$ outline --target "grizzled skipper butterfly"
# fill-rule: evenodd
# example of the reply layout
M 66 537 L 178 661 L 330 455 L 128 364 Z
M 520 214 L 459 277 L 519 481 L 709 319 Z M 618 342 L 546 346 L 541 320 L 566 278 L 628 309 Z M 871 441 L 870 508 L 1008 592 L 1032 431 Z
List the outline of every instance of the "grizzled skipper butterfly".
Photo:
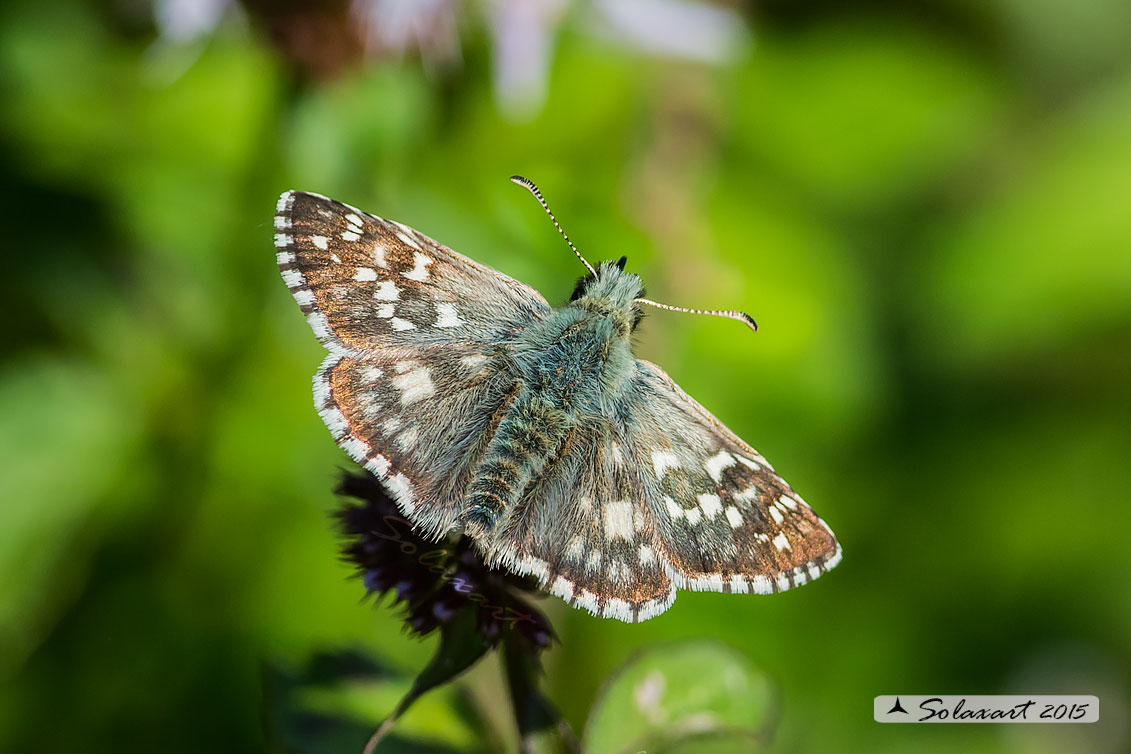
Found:
M 277 260 L 283 278 L 328 354 L 314 379 L 315 405 L 340 447 L 381 481 L 408 520 L 426 536 L 437 539 L 457 530 L 469 535 L 492 564 L 535 577 L 554 595 L 593 614 L 633 622 L 654 617 L 672 605 L 678 588 L 738 593 L 774 593 L 814 580 L 840 561 L 841 549 L 829 528 L 759 454 L 678 387 L 659 367 L 633 356 L 629 337 L 641 320 L 641 305 L 731 317 L 757 329 L 753 319 L 741 312 L 688 310 L 643 299 L 639 276 L 624 271 L 625 258 L 594 267 L 569 243 L 588 271 L 566 305 L 553 309 L 536 290 L 455 252 L 412 229 L 316 194 L 288 191 L 279 198 L 275 220 Z M 528 188 L 550 213 L 535 184 L 516 175 L 511 180 Z

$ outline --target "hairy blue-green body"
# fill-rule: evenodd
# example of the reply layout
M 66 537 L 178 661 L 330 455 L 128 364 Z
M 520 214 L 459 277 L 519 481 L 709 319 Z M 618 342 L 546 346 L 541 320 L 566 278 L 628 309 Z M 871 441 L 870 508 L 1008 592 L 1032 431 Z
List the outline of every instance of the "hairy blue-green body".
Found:
M 572 300 L 537 324 L 519 333 L 510 346 L 510 357 L 518 385 L 470 485 L 465 502 L 467 527 L 481 534 L 491 531 L 555 455 L 571 431 L 586 421 L 603 421 L 622 398 L 636 370 L 628 336 L 640 318 L 636 299 L 643 292 L 638 276 L 624 272 L 616 263 L 601 263 L 596 275 L 583 280 Z

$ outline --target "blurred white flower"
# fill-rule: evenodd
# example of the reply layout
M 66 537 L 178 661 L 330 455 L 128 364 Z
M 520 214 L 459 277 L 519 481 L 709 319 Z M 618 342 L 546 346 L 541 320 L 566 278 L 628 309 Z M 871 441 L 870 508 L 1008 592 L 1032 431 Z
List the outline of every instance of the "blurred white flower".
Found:
M 729 9 L 691 0 L 594 0 L 577 4 L 581 31 L 635 51 L 714 64 L 725 64 L 741 57 L 749 46 L 749 35 L 741 18 Z M 570 0 L 495 0 L 489 3 L 488 19 L 493 43 L 493 75 L 496 97 L 502 112 L 513 120 L 524 120 L 536 114 L 545 101 L 554 46 Z
M 219 25 L 224 15 L 233 4 L 233 0 L 156 0 L 154 7 L 154 17 L 160 35 L 164 41 L 176 44 L 187 44 L 213 32 Z
M 732 62 L 744 54 L 749 44 L 749 37 L 742 19 L 730 9 L 688 0 L 594 0 L 588 26 L 592 33 L 643 52 L 716 64 Z
M 419 51 L 426 66 L 460 59 L 460 43 L 458 29 L 459 0 L 354 0 L 353 12 L 361 23 L 367 52 L 371 55 L 390 53 L 400 57 L 410 52 Z
M 276 45 L 301 68 L 317 67 L 313 58 L 330 58 L 319 71 L 333 73 L 353 60 L 347 49 L 335 58 L 336 47 L 353 38 L 366 58 L 401 57 L 418 51 L 426 69 L 461 58 L 460 23 L 468 9 L 481 8 L 491 42 L 493 87 L 499 108 L 510 120 L 526 120 L 536 115 L 545 102 L 555 46 L 567 12 L 574 11 L 577 31 L 636 52 L 719 65 L 741 58 L 751 42 L 743 19 L 731 9 L 696 0 L 482 0 L 476 3 L 453 0 L 350 0 L 339 16 L 331 5 L 249 7 L 250 12 L 270 19 L 267 27 L 304 33 L 274 35 Z M 232 0 L 155 0 L 155 16 L 162 42 L 183 46 L 215 31 L 227 13 L 237 4 Z
M 497 102 L 504 114 L 514 120 L 524 120 L 536 114 L 544 102 L 548 86 L 549 68 L 560 21 L 569 0 L 496 0 L 489 4 L 488 16 L 493 46 L 493 80 Z

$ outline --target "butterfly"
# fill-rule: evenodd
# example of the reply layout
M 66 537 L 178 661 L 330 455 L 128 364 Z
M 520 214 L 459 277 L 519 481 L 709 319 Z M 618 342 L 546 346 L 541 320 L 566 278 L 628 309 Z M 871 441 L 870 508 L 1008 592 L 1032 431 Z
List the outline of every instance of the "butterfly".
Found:
M 636 623 L 670 608 L 679 589 L 769 594 L 813 581 L 840 561 L 841 549 L 833 533 L 762 456 L 683 391 L 658 366 L 633 356 L 629 337 L 641 321 L 642 305 L 679 309 L 645 299 L 639 276 L 625 271 L 626 259 L 591 266 L 570 242 L 533 183 L 516 175 L 512 180 L 531 190 L 587 269 L 566 305 L 554 309 L 535 289 L 457 253 L 408 226 L 373 215 L 317 194 L 289 191 L 279 198 L 274 222 L 277 262 L 284 280 L 328 354 L 312 381 L 316 408 L 340 447 L 381 481 L 409 522 L 433 540 L 458 531 L 470 536 L 490 564 L 535 577 L 546 591 L 595 615 Z M 741 312 L 686 310 L 737 318 L 756 329 L 753 319 Z

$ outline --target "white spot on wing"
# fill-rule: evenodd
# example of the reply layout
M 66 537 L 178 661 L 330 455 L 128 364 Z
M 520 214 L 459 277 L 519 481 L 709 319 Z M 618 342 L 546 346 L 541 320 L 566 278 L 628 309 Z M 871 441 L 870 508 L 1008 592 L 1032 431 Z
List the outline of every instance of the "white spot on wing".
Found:
M 281 251 L 276 254 L 277 262 L 280 265 L 293 263 L 295 261 L 295 257 L 294 253 L 287 251 Z
M 465 367 L 471 370 L 476 370 L 482 363 L 486 361 L 488 357 L 482 354 L 472 354 L 464 356 L 460 360 L 461 364 Z
M 374 261 L 377 266 L 381 268 L 387 268 L 387 264 L 385 256 L 385 248 L 379 243 L 375 243 L 373 249 Z
M 574 588 L 572 582 L 561 576 L 558 576 L 550 587 L 550 593 L 564 600 L 569 601 L 572 597 Z
M 319 410 L 319 413 L 335 439 L 340 438 L 348 432 L 349 424 L 340 410 L 335 406 L 330 406 Z
M 463 326 L 465 323 L 460 319 L 455 305 L 450 303 L 442 302 L 436 304 L 436 309 L 438 314 L 438 318 L 434 326 L 438 328 L 450 328 Z
M 362 221 L 360 217 L 355 213 L 350 213 L 345 216 L 346 221 L 349 225 L 354 226 L 358 228 L 362 228 Z
M 732 528 L 736 528 L 742 524 L 743 519 L 738 509 L 734 506 L 726 506 L 725 513 L 726 517 Z
M 340 235 L 343 240 L 349 242 L 353 242 L 359 240 L 361 236 L 359 233 L 352 231 L 343 231 Z
M 307 315 L 307 320 L 318 339 L 322 340 L 326 340 L 332 337 L 328 320 L 325 315 L 320 312 L 312 312 Z
M 377 280 L 377 274 L 375 270 L 371 268 L 359 267 L 356 270 L 353 280 L 360 282 L 369 282 Z
M 385 456 L 379 454 L 365 462 L 365 468 L 380 478 L 384 478 L 388 471 L 390 464 L 388 460 Z
M 672 518 L 677 519 L 683 516 L 683 509 L 669 496 L 665 496 L 664 500 L 669 514 Z
M 711 494 L 702 494 L 698 496 L 699 504 L 705 516 L 709 519 L 713 519 L 722 509 L 721 500 L 717 495 Z
M 641 566 L 649 566 L 656 562 L 656 556 L 654 550 L 650 547 L 646 545 L 641 545 L 638 550 L 638 559 Z
M 743 491 L 734 495 L 735 499 L 746 502 L 753 502 L 757 500 L 759 492 L 757 485 L 750 487 Z
M 672 468 L 680 467 L 680 459 L 673 453 L 668 451 L 661 450 L 652 452 L 652 459 L 656 475 L 661 480 L 667 469 Z
M 769 506 L 768 509 L 769 512 L 774 521 L 779 524 L 783 523 L 784 517 L 780 510 L 775 506 Z
M 717 483 L 721 481 L 723 471 L 736 463 L 736 459 L 728 451 L 724 450 L 710 458 L 704 463 L 705 468 L 713 480 Z
M 392 281 L 382 281 L 377 283 L 374 293 L 374 299 L 381 301 L 397 301 L 399 298 L 399 289 Z
M 692 590 L 699 591 L 714 591 L 719 592 L 723 591 L 724 585 L 722 574 L 708 574 L 692 579 L 688 579 L 688 584 Z
M 735 454 L 735 457 L 738 461 L 752 470 L 765 469 L 773 470 L 769 463 L 764 458 L 757 454 L 754 458 L 749 458 L 740 454 Z
M 773 543 L 779 551 L 791 548 L 790 545 L 784 533 L 779 533 L 772 539 Z
M 417 427 L 410 427 L 399 434 L 396 438 L 396 443 L 402 451 L 408 453 L 413 449 L 417 441 L 419 434 Z
M 626 501 L 606 502 L 602 507 L 605 538 L 610 541 L 619 538 L 631 541 L 634 533 L 631 502 Z
M 565 550 L 566 557 L 571 560 L 580 561 L 585 550 L 585 539 L 580 535 L 574 535 L 567 544 Z
M 415 329 L 415 327 L 412 322 L 398 317 L 392 317 L 390 321 L 392 328 L 397 331 L 401 331 Z
M 414 268 L 408 272 L 401 273 L 404 277 L 415 281 L 422 282 L 426 281 L 429 277 L 427 267 L 433 260 L 422 253 L 416 252 L 414 255 Z
M 689 523 L 694 527 L 701 520 L 702 512 L 698 507 L 684 510 L 684 515 Z
M 319 235 L 315 235 L 310 237 L 311 242 L 320 249 L 324 250 L 328 250 L 328 243 L 329 239 L 327 237 Z
M 402 392 L 401 399 L 402 404 L 407 405 L 430 396 L 436 391 L 430 376 L 430 372 L 425 366 L 402 374 L 392 379 L 392 385 Z
M 375 312 L 375 316 L 379 318 L 389 318 L 394 316 L 396 306 L 391 303 L 387 304 L 382 304 L 378 305 Z
M 281 272 L 283 278 L 286 285 L 291 289 L 305 286 L 305 281 L 303 275 L 298 270 L 288 269 Z

